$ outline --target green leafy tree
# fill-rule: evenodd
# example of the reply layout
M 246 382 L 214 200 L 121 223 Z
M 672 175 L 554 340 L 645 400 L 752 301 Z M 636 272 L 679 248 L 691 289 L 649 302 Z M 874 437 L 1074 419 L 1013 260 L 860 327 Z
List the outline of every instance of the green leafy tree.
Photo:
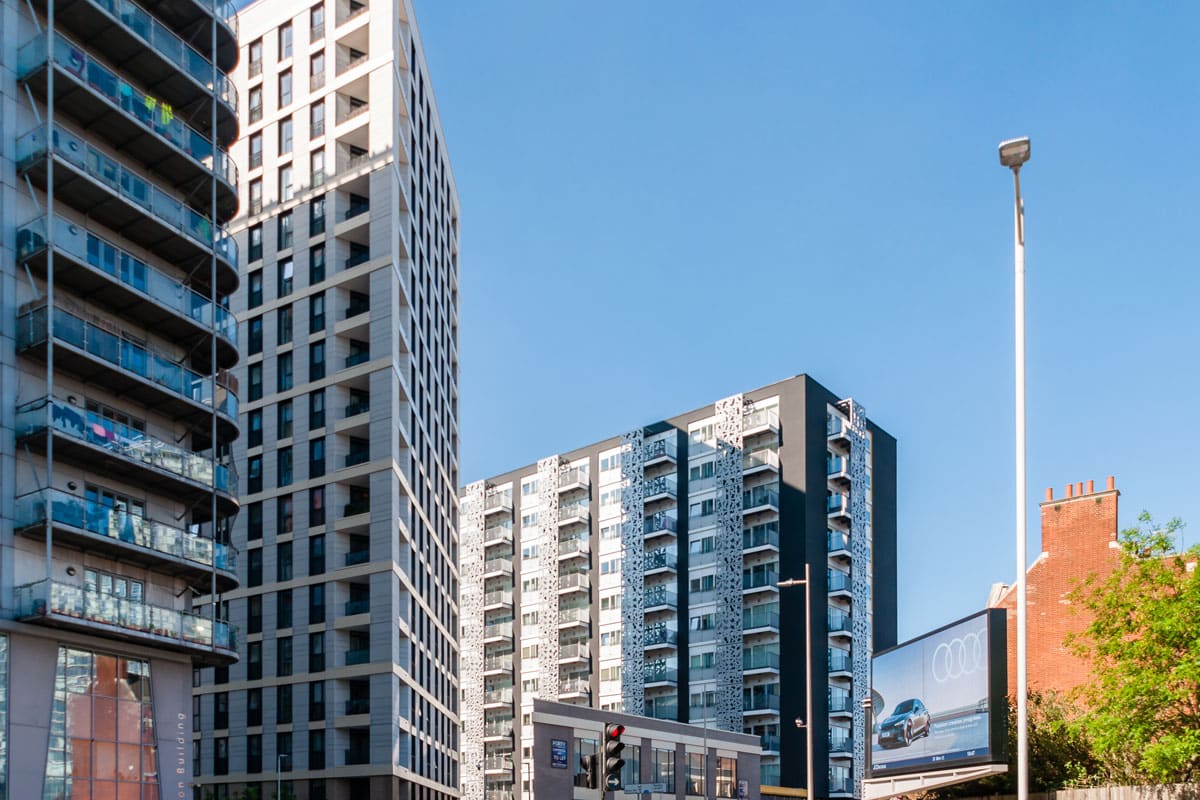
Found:
M 1068 596 L 1094 618 L 1084 631 L 1067 638 L 1072 651 L 1091 661 L 1093 680 L 1081 688 L 1079 696 L 1090 709 L 1079 725 L 1093 742 L 1111 781 L 1128 782 L 1186 783 L 1200 780 L 1200 571 L 1195 568 L 1200 549 L 1179 553 L 1175 540 L 1184 523 L 1174 518 L 1164 526 L 1155 525 L 1150 515 L 1144 511 L 1137 526 L 1119 533 L 1121 552 L 1118 566 L 1110 575 L 1092 575 Z

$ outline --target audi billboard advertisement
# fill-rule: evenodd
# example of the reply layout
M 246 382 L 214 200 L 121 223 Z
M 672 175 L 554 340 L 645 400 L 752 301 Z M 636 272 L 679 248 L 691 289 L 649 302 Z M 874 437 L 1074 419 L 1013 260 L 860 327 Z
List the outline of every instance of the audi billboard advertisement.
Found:
M 869 770 L 872 777 L 1006 761 L 1007 645 L 1005 610 L 992 608 L 872 656 L 872 718 Z

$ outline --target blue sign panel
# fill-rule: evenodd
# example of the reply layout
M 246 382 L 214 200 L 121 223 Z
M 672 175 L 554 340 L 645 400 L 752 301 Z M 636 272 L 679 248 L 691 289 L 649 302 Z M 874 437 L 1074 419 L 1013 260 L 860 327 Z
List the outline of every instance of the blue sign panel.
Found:
M 568 768 L 568 745 L 567 740 L 551 739 L 551 764 L 552 768 L 557 768 L 564 769 Z

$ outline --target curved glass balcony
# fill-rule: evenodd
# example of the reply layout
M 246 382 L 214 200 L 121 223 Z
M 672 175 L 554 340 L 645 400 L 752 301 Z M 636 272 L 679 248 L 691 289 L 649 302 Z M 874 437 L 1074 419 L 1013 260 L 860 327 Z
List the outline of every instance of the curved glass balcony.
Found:
M 100 630 L 122 639 L 149 643 L 195 654 L 218 663 L 236 662 L 237 628 L 223 620 L 217 620 L 180 610 L 166 608 L 127 598 L 122 598 L 55 581 L 43 580 L 17 587 L 14 591 L 17 618 L 25 621 L 83 630 L 94 634 Z
M 210 334 L 214 329 L 218 337 L 218 359 L 223 367 L 230 367 L 237 363 L 238 325 L 234 315 L 227 307 L 213 304 L 209 299 L 82 226 L 56 214 L 53 218 L 55 252 L 68 259 L 55 262 L 55 280 L 58 285 L 68 285 L 83 296 L 96 297 L 149 328 L 173 337 L 187 337 Z M 19 260 L 32 263 L 37 273 L 42 274 L 45 259 L 35 258 L 47 248 L 47 219 L 38 217 L 17 230 L 17 256 Z M 207 355 L 207 347 L 196 350 L 199 356 Z
M 155 184 L 106 155 L 80 137 L 59 126 L 53 128 L 53 148 L 47 148 L 47 132 L 44 125 L 23 134 L 17 142 L 18 169 L 29 174 L 41 188 L 45 188 L 44 160 L 51 152 L 57 160 L 91 181 L 71 181 L 72 175 L 55 175 L 57 199 L 73 206 L 111 229 L 125 231 L 128 238 L 174 262 L 185 262 L 213 252 L 225 263 L 225 270 L 217 273 L 221 293 L 231 292 L 237 285 L 236 270 L 238 251 L 235 241 L 222 226 L 214 226 L 210 219 L 158 188 Z M 164 237 L 164 233 L 182 234 L 180 238 Z M 147 218 L 155 225 L 136 225 Z
M 71 543 L 89 550 L 112 554 L 116 557 L 147 564 L 169 572 L 188 572 L 193 580 L 207 581 L 212 569 L 228 573 L 219 580 L 220 592 L 237 587 L 236 572 L 239 552 L 233 547 L 170 525 L 56 489 L 45 489 L 17 497 L 14 528 L 40 537 L 48 515 L 56 530 L 56 539 L 63 536 Z
M 56 102 L 62 111 L 88 127 L 103 118 L 107 132 L 121 129 L 122 148 L 163 174 L 175 185 L 191 184 L 210 175 L 218 179 L 218 213 L 226 219 L 237 211 L 237 168 L 229 154 L 216 147 L 211 139 L 185 123 L 175 112 L 173 106 L 136 88 L 88 53 L 86 49 L 60 34 L 54 36 L 52 53 L 48 57 L 46 37 L 39 34 L 22 46 L 18 53 L 18 77 L 43 93 L 46 89 L 44 71 L 52 63 L 67 80 L 55 82 Z M 209 186 L 199 186 L 194 190 L 197 205 L 209 205 Z
M 237 475 L 227 466 L 213 463 L 209 458 L 54 398 L 42 398 L 18 407 L 15 422 L 16 436 L 36 445 L 40 438 L 35 435 L 49 428 L 62 439 L 62 445 L 72 444 L 85 460 L 99 456 L 116 457 L 125 465 L 141 469 L 149 483 L 155 477 L 168 490 L 173 487 L 206 491 L 214 490 L 229 496 L 224 503 L 223 513 L 232 513 L 238 506 L 233 498 L 239 489 Z
M 159 409 L 181 416 L 207 413 L 215 406 L 218 413 L 218 434 L 223 438 L 237 438 L 238 399 L 228 376 L 206 376 L 194 371 L 143 346 L 85 320 L 62 308 L 55 306 L 53 336 L 57 343 L 68 345 L 74 350 L 56 350 L 56 359 L 84 378 L 117 392 L 151 391 L 162 401 Z M 34 350 L 47 343 L 47 307 L 43 305 L 18 316 L 17 352 Z M 117 369 L 96 368 L 100 361 Z

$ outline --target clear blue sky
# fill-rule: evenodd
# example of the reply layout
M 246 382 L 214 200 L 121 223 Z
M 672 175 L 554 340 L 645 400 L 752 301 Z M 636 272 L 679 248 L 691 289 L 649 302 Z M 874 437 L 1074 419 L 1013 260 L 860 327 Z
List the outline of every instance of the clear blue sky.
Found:
M 1036 504 L 1046 486 L 1117 475 L 1124 524 L 1144 508 L 1192 521 L 1188 542 L 1200 541 L 1197 309 L 1200 226 L 1200 83 L 1197 79 L 1200 8 L 1193 4 L 1003 3 L 610 2 L 415 0 L 462 204 L 461 412 L 463 481 L 470 481 L 797 373 L 807 372 L 836 392 L 854 397 L 899 440 L 900 634 L 908 637 L 981 608 L 991 583 L 1014 578 L 1011 178 L 998 164 L 995 145 L 1005 137 L 1031 135 L 1034 155 L 1023 175 L 1028 224 L 1030 559 L 1040 548 Z

